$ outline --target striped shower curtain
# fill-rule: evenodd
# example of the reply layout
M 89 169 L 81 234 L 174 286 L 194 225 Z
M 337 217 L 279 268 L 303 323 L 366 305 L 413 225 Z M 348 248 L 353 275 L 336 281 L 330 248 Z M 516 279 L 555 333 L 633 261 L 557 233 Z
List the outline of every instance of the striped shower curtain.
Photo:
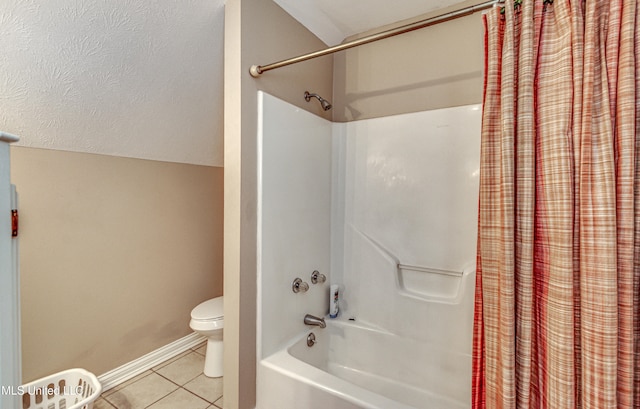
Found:
M 519 7 L 507 0 L 503 16 L 497 7 L 485 15 L 485 81 L 482 131 L 478 245 L 473 358 L 472 407 L 492 409 L 505 408 L 640 408 L 640 120 L 640 39 L 638 2 L 631 0 L 523 0 Z

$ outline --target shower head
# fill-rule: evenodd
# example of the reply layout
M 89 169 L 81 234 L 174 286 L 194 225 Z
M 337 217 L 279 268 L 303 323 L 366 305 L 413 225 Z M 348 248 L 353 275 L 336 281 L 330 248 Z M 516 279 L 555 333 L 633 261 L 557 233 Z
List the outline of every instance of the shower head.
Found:
M 331 109 L 332 107 L 331 103 L 318 95 L 319 94 L 311 93 L 307 92 L 309 91 L 305 91 L 304 96 L 305 100 L 308 102 L 310 101 L 311 97 L 314 97 L 318 99 L 322 106 L 323 110 L 327 111 Z

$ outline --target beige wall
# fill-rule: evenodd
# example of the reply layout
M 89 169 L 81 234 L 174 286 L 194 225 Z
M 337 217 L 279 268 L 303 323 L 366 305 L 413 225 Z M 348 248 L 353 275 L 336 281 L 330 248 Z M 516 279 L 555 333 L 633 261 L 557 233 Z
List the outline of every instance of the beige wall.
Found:
M 30 148 L 12 147 L 12 180 L 17 186 L 20 197 L 20 244 L 23 364 L 23 379 L 27 381 L 73 367 L 83 367 L 99 375 L 190 333 L 189 312 L 199 302 L 222 293 L 222 168 L 191 165 Z
M 315 92 L 330 100 L 332 99 L 332 56 L 265 73 L 260 79 L 253 79 L 247 71 L 252 64 L 262 65 L 325 47 L 323 43 L 270 0 L 227 0 L 225 10 L 225 202 L 224 250 L 225 276 L 224 290 L 225 298 L 225 361 L 224 408 L 242 409 L 255 408 L 256 331 L 256 288 L 257 144 L 257 90 L 264 90 L 277 97 L 326 117 L 332 114 L 323 112 L 316 100 L 308 103 L 303 98 L 304 90 Z
M 334 54 L 334 99 L 333 120 L 342 122 L 477 103 L 482 101 L 483 71 L 483 33 L 481 13 L 475 14 Z M 364 35 L 431 17 L 481 2 L 474 0 L 459 4 L 453 8 L 444 9 L 408 20 L 396 25 L 377 29 Z

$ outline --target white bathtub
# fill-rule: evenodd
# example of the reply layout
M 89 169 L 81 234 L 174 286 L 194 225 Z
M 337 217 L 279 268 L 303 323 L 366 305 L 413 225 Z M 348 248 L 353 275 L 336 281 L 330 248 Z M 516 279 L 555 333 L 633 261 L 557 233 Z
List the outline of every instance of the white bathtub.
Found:
M 355 408 L 400 409 L 418 408 L 431 409 L 466 409 L 470 407 L 470 380 L 471 354 L 460 354 L 437 345 L 428 345 L 423 342 L 405 338 L 355 322 L 327 319 L 327 329 L 316 328 L 301 334 L 285 348 L 262 360 L 259 366 L 258 386 L 259 396 L 269 403 L 269 408 L 288 409 L 304 408 L 309 409 L 350 409 Z M 307 336 L 311 331 L 316 335 L 316 343 L 312 348 L 306 345 Z

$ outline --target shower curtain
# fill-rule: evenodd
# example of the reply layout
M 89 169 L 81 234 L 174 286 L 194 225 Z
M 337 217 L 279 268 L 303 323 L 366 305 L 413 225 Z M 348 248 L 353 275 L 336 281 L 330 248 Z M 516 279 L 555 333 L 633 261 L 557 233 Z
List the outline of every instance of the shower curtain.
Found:
M 523 0 L 519 6 L 507 1 L 502 15 L 498 7 L 485 14 L 485 86 L 482 130 L 476 292 L 473 355 L 473 408 L 506 408 L 640 408 L 640 146 L 638 142 L 640 95 L 640 40 L 638 2 L 631 0 L 554 0 Z

